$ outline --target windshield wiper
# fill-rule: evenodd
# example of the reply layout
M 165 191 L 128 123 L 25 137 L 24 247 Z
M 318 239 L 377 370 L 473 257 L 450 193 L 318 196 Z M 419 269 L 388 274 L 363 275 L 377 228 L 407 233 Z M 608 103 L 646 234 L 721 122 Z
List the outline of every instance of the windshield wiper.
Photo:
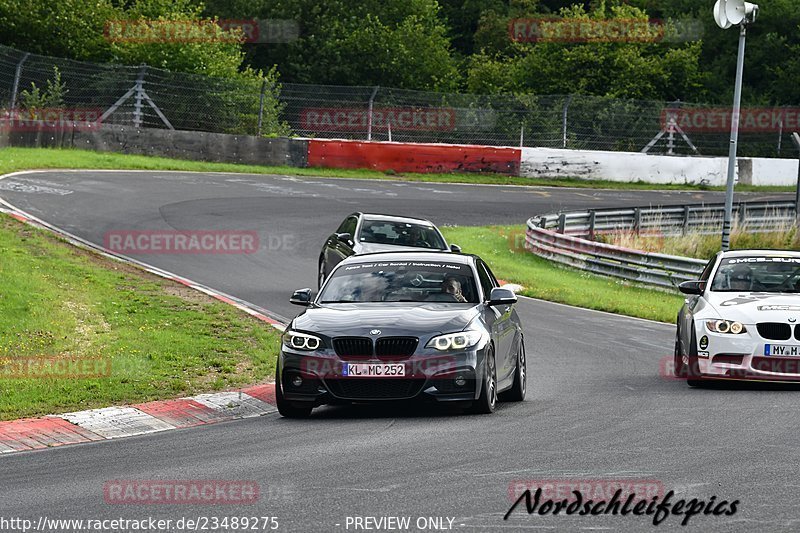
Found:
M 322 304 L 341 303 L 362 303 L 356 300 L 328 300 L 326 301 L 322 301 L 318 303 Z

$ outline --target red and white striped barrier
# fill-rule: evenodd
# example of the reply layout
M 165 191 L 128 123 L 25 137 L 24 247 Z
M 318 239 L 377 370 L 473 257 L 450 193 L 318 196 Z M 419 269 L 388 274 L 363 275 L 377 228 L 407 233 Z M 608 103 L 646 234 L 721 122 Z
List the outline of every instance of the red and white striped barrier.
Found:
M 312 139 L 308 140 L 308 166 L 315 167 L 356 169 L 363 168 L 382 171 L 442 173 L 453 172 L 489 172 L 515 175 L 519 173 L 522 150 L 518 148 L 464 145 L 417 143 L 375 142 Z

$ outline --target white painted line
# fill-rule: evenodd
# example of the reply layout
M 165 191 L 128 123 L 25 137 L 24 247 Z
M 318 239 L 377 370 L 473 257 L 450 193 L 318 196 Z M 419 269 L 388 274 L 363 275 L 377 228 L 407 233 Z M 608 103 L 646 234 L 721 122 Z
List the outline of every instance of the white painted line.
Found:
M 98 409 L 62 414 L 61 417 L 83 428 L 109 439 L 152 433 L 177 428 L 161 420 L 132 407 L 108 407 Z

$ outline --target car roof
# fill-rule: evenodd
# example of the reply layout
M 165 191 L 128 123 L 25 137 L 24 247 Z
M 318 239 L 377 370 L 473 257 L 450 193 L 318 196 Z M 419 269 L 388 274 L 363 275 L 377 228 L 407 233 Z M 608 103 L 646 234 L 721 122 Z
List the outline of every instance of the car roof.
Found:
M 405 251 L 377 252 L 350 256 L 341 262 L 349 264 L 361 262 L 371 262 L 383 260 L 390 261 L 444 261 L 459 264 L 472 264 L 478 256 L 467 254 L 454 253 L 441 250 L 443 251 L 423 251 L 417 252 Z
M 358 213 L 362 218 L 370 220 L 383 221 L 390 221 L 404 223 L 412 223 L 434 227 L 434 224 L 430 221 L 426 219 L 385 214 L 365 213 Z
M 750 249 L 743 250 L 739 250 L 723 252 L 723 258 L 734 257 L 752 256 L 756 255 L 761 256 L 787 256 L 800 257 L 800 251 L 786 250 L 772 250 Z

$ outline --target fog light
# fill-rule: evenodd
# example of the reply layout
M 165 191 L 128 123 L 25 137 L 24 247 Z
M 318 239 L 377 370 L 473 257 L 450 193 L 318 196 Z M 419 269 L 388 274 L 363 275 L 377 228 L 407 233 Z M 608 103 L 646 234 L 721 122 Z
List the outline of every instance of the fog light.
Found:
M 296 387 L 300 387 L 302 385 L 303 381 L 303 379 L 299 376 L 295 376 L 292 381 L 292 385 Z
M 464 378 L 465 377 L 460 375 L 456 377 L 454 381 L 457 386 L 461 387 L 465 385 L 466 383 L 466 379 Z

